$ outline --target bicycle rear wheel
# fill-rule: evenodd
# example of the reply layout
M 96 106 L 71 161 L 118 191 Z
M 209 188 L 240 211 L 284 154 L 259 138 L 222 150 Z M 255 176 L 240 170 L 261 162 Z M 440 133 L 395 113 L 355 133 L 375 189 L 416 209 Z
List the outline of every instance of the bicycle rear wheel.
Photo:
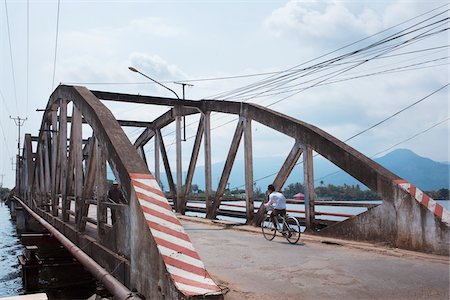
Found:
M 295 244 L 299 241 L 301 233 L 301 231 L 299 223 L 297 219 L 293 217 L 288 217 L 286 220 L 286 224 L 288 231 L 286 235 L 285 233 L 285 238 L 287 239 L 289 243 L 294 244 Z
M 264 220 L 261 223 L 261 227 L 264 238 L 270 241 L 273 240 L 276 234 L 276 231 L 272 222 L 270 218 L 270 216 L 266 216 Z

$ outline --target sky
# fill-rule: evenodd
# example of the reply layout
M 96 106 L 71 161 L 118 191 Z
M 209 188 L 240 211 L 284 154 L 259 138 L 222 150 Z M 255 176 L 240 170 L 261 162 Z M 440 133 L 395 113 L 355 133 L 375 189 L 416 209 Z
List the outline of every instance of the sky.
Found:
M 186 89 L 186 98 L 194 100 L 209 99 L 244 101 L 259 104 L 319 127 L 340 139 L 345 140 L 385 119 L 390 118 L 347 143 L 369 157 L 377 157 L 397 148 L 407 148 L 422 156 L 441 162 L 449 162 L 449 89 L 448 47 L 449 43 L 448 20 L 433 29 L 443 31 L 388 53 L 380 59 L 369 53 L 357 59 L 373 59 L 354 65 L 350 70 L 322 82 L 313 72 L 284 85 L 291 89 L 262 89 L 244 94 L 230 93 L 234 89 L 285 73 L 275 73 L 311 66 L 368 45 L 417 23 L 418 18 L 391 29 L 396 25 L 427 12 L 421 20 L 441 12 L 435 21 L 449 18 L 447 1 L 63 1 L 27 1 L 5 0 L 0 5 L 0 176 L 0 183 L 7 187 L 14 187 L 14 173 L 11 161 L 17 151 L 17 127 L 9 116 L 27 118 L 21 132 L 37 136 L 43 114 L 35 109 L 44 108 L 51 93 L 60 83 L 82 85 L 94 90 L 174 97 L 171 92 L 128 70 L 128 66 L 134 66 L 142 72 L 166 85 L 181 95 L 181 86 L 173 83 L 183 81 L 195 85 Z M 253 149 L 255 157 L 286 156 L 293 144 L 293 140 L 259 124 L 253 124 Z M 215 114 L 212 119 L 213 135 L 213 162 L 224 162 L 236 124 L 235 117 Z M 118 119 L 151 121 L 169 108 L 104 102 Z M 183 169 L 187 169 L 198 117 L 188 117 L 186 131 L 189 138 L 183 145 Z M 163 130 L 170 158 L 174 155 L 173 125 Z M 141 130 L 125 129 L 133 143 Z M 153 157 L 153 144 L 149 143 L 145 148 L 148 159 Z M 332 51 L 365 38 L 369 38 L 337 52 Z M 316 75 L 327 76 L 325 69 Z M 418 101 L 441 88 L 437 93 Z M 237 159 L 242 158 L 242 146 Z M 82 132 L 89 137 L 89 129 Z M 200 155 L 199 165 L 204 164 Z

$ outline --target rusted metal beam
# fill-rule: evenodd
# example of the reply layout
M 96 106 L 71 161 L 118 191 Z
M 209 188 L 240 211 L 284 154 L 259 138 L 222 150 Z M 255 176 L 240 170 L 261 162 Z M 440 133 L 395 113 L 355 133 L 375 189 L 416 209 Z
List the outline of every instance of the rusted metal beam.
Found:
M 251 119 L 246 118 L 244 126 L 244 153 L 245 175 L 246 205 L 246 222 L 248 223 L 252 221 L 254 216 L 254 203 L 253 199 L 254 195 L 253 184 L 254 184 L 253 179 L 253 164 L 252 141 L 252 132 Z
M 182 146 L 181 141 L 182 143 L 181 132 L 181 116 L 178 112 L 175 118 L 176 122 L 176 177 L 177 201 L 176 211 L 179 212 L 183 210 L 184 194 L 182 188 Z M 176 112 L 180 111 L 177 105 L 175 108 Z
M 107 210 L 105 204 L 107 201 L 107 171 L 105 153 L 102 146 L 99 142 L 97 151 L 96 162 L 97 166 L 96 167 L 97 174 L 96 175 L 96 188 L 97 210 L 97 233 L 100 241 L 102 241 L 105 232 L 102 225 L 107 224 Z
M 313 163 L 313 159 L 312 150 L 309 146 L 304 146 L 303 149 L 304 154 L 303 155 L 304 182 L 305 192 L 305 214 L 306 226 L 308 230 L 315 230 L 315 223 L 314 186 Z
M 55 217 L 58 213 L 57 208 L 57 201 L 56 197 L 57 191 L 57 177 L 58 179 L 57 172 L 58 147 L 57 132 L 57 111 L 53 110 L 51 112 L 51 131 L 52 129 L 51 138 L 51 153 L 50 151 L 51 157 L 51 193 L 52 213 Z
M 160 170 L 160 141 L 158 135 L 156 135 L 154 141 L 154 159 L 155 173 L 154 171 L 155 178 L 158 184 L 161 185 Z
M 213 219 L 217 216 L 217 212 L 220 205 L 221 199 L 225 190 L 226 185 L 228 181 L 230 174 L 239 146 L 243 132 L 245 119 L 241 117 L 238 122 L 231 144 L 222 174 L 219 183 L 211 210 L 207 216 L 208 218 Z
M 212 157 L 211 148 L 211 118 L 210 120 L 211 115 L 209 111 L 204 113 L 205 122 L 204 137 L 204 148 L 205 170 L 205 186 L 206 206 L 206 210 L 208 214 L 212 207 L 212 164 L 211 155 Z
M 81 232 L 85 231 L 90 202 L 87 200 L 92 198 L 93 196 L 96 179 L 97 156 L 98 144 L 97 140 L 93 135 L 92 139 L 92 143 L 90 149 L 89 158 L 86 163 L 86 175 L 84 180 L 82 196 L 80 210 L 79 212 L 80 216 L 77 223 L 77 227 Z
M 194 173 L 200 149 L 202 138 L 204 131 L 205 117 L 202 115 L 200 119 L 192 151 L 191 159 L 186 177 L 185 187 L 182 207 L 182 210 L 179 212 L 183 214 L 185 213 L 186 203 L 186 198 L 189 193 L 192 183 Z
M 38 136 L 32 136 L 31 138 L 32 142 L 38 142 L 40 141 Z M 83 139 L 82 142 L 83 144 L 87 143 L 88 139 Z M 70 142 L 70 138 L 69 139 L 68 137 L 67 142 Z
M 159 129 L 157 129 L 156 132 L 159 143 L 160 148 L 164 166 L 171 194 L 175 204 L 177 200 L 176 187 L 174 183 L 174 182 L 171 170 L 170 165 L 165 147 L 164 142 L 162 138 L 161 133 Z
M 274 187 L 277 191 L 281 190 L 296 164 L 303 150 L 300 142 L 296 141 L 277 175 L 273 182 Z M 264 205 L 260 207 L 253 220 L 252 224 L 259 226 L 264 217 L 265 211 Z
M 171 109 L 154 120 L 151 127 L 145 129 L 136 140 L 133 145 L 137 148 L 146 144 L 155 134 L 155 130 L 165 127 L 175 121 L 175 116 L 172 108 Z M 179 111 L 185 116 L 195 114 L 200 112 L 196 109 L 192 108 L 183 108 Z
M 60 171 L 60 175 L 58 173 L 57 176 L 60 176 L 60 189 L 62 206 L 63 206 L 62 214 L 64 214 L 64 209 L 68 210 L 67 203 L 68 203 L 67 198 L 67 177 L 68 169 L 67 146 L 67 103 L 68 103 L 66 99 L 61 99 L 60 111 L 59 126 L 59 150 L 60 159 L 59 157 Z
M 139 147 L 137 149 L 138 156 L 139 155 L 147 166 L 148 166 L 148 165 L 145 152 L 143 146 Z
M 75 218 L 75 224 L 79 224 L 79 220 L 82 203 L 83 184 L 84 180 L 83 157 L 83 147 L 79 142 L 81 138 L 82 134 L 82 128 L 81 123 L 77 120 L 77 125 L 74 134 L 74 141 L 76 144 L 72 150 L 74 153 L 74 187 L 75 207 L 74 209 L 76 213 Z M 89 147 L 91 142 L 91 138 L 89 138 L 87 143 L 85 144 L 84 148 Z M 81 119 L 81 110 L 80 113 L 77 113 L 77 119 Z M 79 111 L 81 109 L 74 104 Z
M 152 127 L 154 123 L 145 121 L 126 120 L 117 120 L 117 121 L 121 126 L 128 127 L 144 127 L 142 128 Z M 72 122 L 72 117 L 70 116 L 67 117 L 67 122 L 70 123 Z M 87 124 L 87 122 L 83 117 L 82 122 L 83 124 Z

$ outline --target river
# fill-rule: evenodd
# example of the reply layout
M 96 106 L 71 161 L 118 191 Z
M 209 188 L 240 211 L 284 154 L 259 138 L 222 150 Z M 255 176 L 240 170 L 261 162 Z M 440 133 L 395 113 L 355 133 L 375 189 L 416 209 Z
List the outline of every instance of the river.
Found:
M 23 253 L 24 248 L 21 243 L 16 233 L 15 224 L 12 222 L 10 212 L 7 206 L 0 200 L 0 267 L 0 297 L 18 295 L 23 293 L 21 274 L 21 272 L 18 260 L 18 256 Z

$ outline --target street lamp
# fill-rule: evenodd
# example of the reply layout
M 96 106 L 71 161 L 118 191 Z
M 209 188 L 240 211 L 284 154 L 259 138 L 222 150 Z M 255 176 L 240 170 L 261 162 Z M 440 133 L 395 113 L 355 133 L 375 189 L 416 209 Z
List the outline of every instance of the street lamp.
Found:
M 130 71 L 138 73 L 143 76 L 159 85 L 165 88 L 173 93 L 174 93 L 178 100 L 179 99 L 180 99 L 177 93 L 168 87 L 157 81 L 152 78 L 141 72 L 135 68 L 130 66 L 128 68 Z

